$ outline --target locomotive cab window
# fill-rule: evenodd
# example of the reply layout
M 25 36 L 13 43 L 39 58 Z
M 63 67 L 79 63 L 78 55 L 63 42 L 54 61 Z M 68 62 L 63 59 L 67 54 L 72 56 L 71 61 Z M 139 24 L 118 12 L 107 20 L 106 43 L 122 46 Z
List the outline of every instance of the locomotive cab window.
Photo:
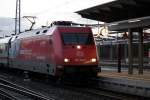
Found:
M 63 41 L 64 45 L 74 45 L 78 44 L 85 45 L 89 45 L 94 43 L 94 41 L 91 34 L 89 33 L 63 33 L 62 36 Z

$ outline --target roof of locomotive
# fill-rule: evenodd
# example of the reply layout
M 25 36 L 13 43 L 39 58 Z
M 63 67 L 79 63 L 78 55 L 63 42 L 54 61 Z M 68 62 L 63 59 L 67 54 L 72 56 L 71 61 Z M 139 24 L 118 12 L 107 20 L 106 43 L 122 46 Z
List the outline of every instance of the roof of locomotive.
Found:
M 55 26 L 51 27 L 47 27 L 36 29 L 29 31 L 24 32 L 18 35 L 17 38 L 18 39 L 29 37 L 31 37 L 41 35 L 52 35 L 55 30 L 60 27 L 79 27 L 77 26 Z M 81 27 L 80 26 L 80 28 L 81 28 Z
M 29 31 L 28 31 L 21 33 L 17 36 L 17 39 L 29 37 L 41 35 L 52 35 L 54 30 L 57 28 L 55 27 L 50 27 L 52 28 L 45 27 L 43 28 L 36 29 Z

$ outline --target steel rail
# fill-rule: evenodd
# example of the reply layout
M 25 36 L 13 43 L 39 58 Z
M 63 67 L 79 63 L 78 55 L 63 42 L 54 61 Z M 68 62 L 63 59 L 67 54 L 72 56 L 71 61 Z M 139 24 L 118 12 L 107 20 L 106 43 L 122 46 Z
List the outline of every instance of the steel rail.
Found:
M 24 95 L 31 96 L 29 97 L 37 98 L 41 100 L 55 100 L 53 98 L 49 98 L 39 93 L 37 93 L 31 90 L 18 85 L 8 81 L 4 79 L 0 78 L 0 85 L 1 87 L 5 87 L 6 88 L 20 93 Z
M 7 92 L 1 89 L 0 92 L 0 96 L 6 99 L 7 100 L 19 100 L 14 96 L 13 96 Z
M 7 85 L 3 84 L 0 83 L 0 87 L 13 91 L 14 91 L 23 95 L 28 96 L 35 99 L 46 100 L 53 100 L 55 99 L 50 99 L 46 97 L 40 96 L 37 94 L 32 93 L 24 90 L 18 89 L 18 88 Z
M 106 99 L 109 100 L 127 100 L 122 98 L 125 98 L 127 96 L 122 96 L 111 93 L 110 94 L 110 90 L 109 92 L 107 91 L 101 90 L 90 88 L 82 88 L 70 86 L 66 85 L 68 86 L 62 86 L 62 88 L 66 88 L 74 91 L 86 93 L 93 95 L 99 96 L 102 97 L 106 98 L 105 97 L 110 99 Z

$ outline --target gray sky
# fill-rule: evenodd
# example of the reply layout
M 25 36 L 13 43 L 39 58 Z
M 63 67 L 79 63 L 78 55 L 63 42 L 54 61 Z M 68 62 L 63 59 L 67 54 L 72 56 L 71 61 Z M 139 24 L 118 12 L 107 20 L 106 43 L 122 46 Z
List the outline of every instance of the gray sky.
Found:
M 45 23 L 50 22 L 56 20 L 69 20 L 76 21 L 80 22 L 80 20 L 86 21 L 88 21 L 80 18 L 82 17 L 72 12 L 74 12 L 83 9 L 98 5 L 104 3 L 109 2 L 114 0 L 21 0 L 21 8 L 22 11 L 21 15 L 23 16 L 30 15 L 37 16 L 37 20 L 38 24 L 47 24 Z M 14 18 L 15 16 L 15 6 L 16 0 L 0 0 L 0 17 L 9 17 Z
M 70 21 L 87 24 L 97 23 L 97 21 L 94 21 L 87 19 L 82 18 L 81 16 L 75 13 L 74 12 L 91 7 L 105 3 L 112 1 L 115 1 L 113 0 L 21 0 L 21 16 L 36 16 L 36 24 L 34 28 L 37 28 L 43 25 L 45 25 L 49 24 L 53 21 L 65 20 Z M 14 24 L 15 24 L 14 20 L 15 16 L 15 12 L 16 0 L 0 0 L 0 37 L 6 35 L 6 33 L 9 34 L 11 34 L 14 29 Z M 29 28 L 31 24 L 27 20 L 27 19 L 22 18 L 21 21 L 21 27 L 22 31 Z

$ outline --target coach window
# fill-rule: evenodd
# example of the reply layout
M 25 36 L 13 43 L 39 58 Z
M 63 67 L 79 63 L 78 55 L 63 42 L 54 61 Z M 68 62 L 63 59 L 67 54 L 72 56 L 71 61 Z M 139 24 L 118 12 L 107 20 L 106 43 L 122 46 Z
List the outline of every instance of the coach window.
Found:
M 2 46 L 0 44 L 0 54 L 3 53 Z
M 5 51 L 5 44 L 1 44 L 0 47 L 0 53 L 4 53 L 2 52 Z
M 2 54 L 2 50 L 0 48 L 0 54 Z

